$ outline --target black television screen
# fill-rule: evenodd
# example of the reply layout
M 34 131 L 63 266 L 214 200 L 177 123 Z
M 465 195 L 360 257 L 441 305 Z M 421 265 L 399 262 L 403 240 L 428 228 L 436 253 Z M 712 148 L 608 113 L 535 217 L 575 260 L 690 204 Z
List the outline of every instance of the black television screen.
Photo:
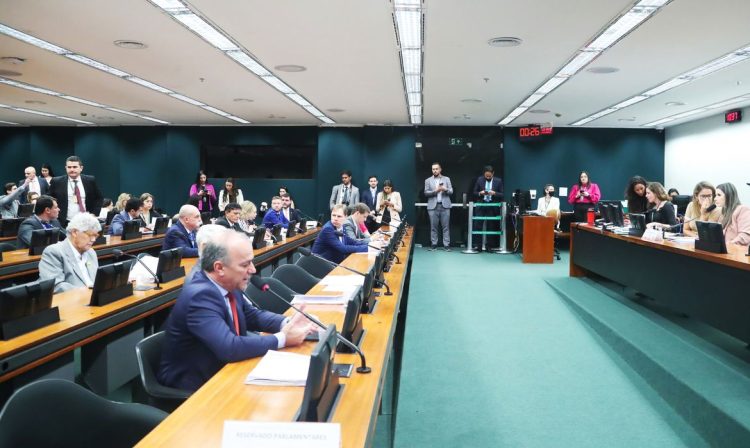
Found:
M 25 218 L 7 218 L 5 219 L 0 219 L 0 237 L 13 237 L 17 236 L 20 224 Z
M 185 269 L 181 266 L 182 254 L 182 249 L 180 247 L 161 251 L 159 255 L 156 275 L 160 282 L 167 282 L 185 276 Z
M 287 235 L 287 238 L 295 236 L 297 232 L 296 230 L 297 222 L 296 220 L 291 220 L 288 225 L 287 232 L 286 237 Z
M 97 269 L 89 305 L 92 306 L 101 306 L 129 296 L 133 294 L 133 286 L 128 281 L 129 274 L 132 266 L 135 260 L 126 260 L 128 261 L 119 262 L 101 266 Z
M 140 219 L 135 219 L 128 221 L 124 222 L 123 227 L 123 232 L 121 237 L 122 241 L 139 238 L 143 235 L 141 234 L 140 229 L 142 222 Z
M 360 315 L 362 304 L 362 297 L 363 289 L 359 288 L 352 296 L 347 303 L 346 312 L 342 326 L 341 335 L 346 339 L 350 341 L 355 345 L 358 346 L 363 333 L 363 329 Z M 353 353 L 352 349 L 341 343 L 339 343 L 336 350 L 343 353 Z
M 62 235 L 59 228 L 52 228 L 50 229 L 41 229 L 33 230 L 31 235 L 29 249 L 29 255 L 41 255 L 45 248 L 50 245 L 57 243 Z
M 677 195 L 672 198 L 671 201 L 677 208 L 677 215 L 685 215 L 687 207 L 692 200 L 692 197 L 688 195 Z
M 169 218 L 165 217 L 156 217 L 153 227 L 153 235 L 159 235 L 166 234 L 167 230 L 168 230 Z
M 253 237 L 253 241 L 252 245 L 255 250 L 260 249 L 266 246 L 265 238 L 266 228 L 262 226 L 256 227 Z
M 307 146 L 268 145 L 264 146 L 220 145 L 204 145 L 201 149 L 201 165 L 209 178 L 223 178 L 231 177 L 238 179 L 314 179 L 317 156 L 317 147 L 313 145 Z
M 698 233 L 698 238 L 695 242 L 695 249 L 716 253 L 725 254 L 727 253 L 727 249 L 723 229 L 721 223 L 712 222 L 696 221 L 696 225 Z
M 645 233 L 646 227 L 646 219 L 645 214 L 640 214 L 630 213 L 629 216 L 630 221 L 630 225 L 629 234 L 635 236 L 641 236 Z
M 337 340 L 335 325 L 330 325 L 320 338 L 311 355 L 307 378 L 303 396 L 303 400 L 296 421 L 315 422 L 324 422 L 330 419 L 330 414 L 340 389 L 339 377 L 334 368 L 334 359 Z
M 35 204 L 33 203 L 27 203 L 23 204 L 20 204 L 18 208 L 17 216 L 20 218 L 26 218 L 31 216 L 33 212 Z
M 5 322 L 17 319 L 34 314 L 47 309 L 51 308 L 54 286 L 54 279 L 47 279 L 10 287 L 0 290 L 0 321 Z

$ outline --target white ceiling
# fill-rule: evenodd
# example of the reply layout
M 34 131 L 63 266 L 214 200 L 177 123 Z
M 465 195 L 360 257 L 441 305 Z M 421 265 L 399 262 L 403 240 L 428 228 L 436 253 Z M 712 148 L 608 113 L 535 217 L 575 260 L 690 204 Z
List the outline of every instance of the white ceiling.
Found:
M 634 4 L 635 0 L 577 0 L 570 2 L 543 0 L 424 0 L 424 66 L 423 97 L 425 125 L 495 125 L 618 16 Z M 257 0 L 189 0 L 190 7 L 233 38 L 276 75 L 340 125 L 409 124 L 391 4 L 388 0 L 261 1 Z M 145 0 L 2 0 L 0 23 L 107 64 L 260 125 L 320 125 L 320 121 Z M 613 67 L 620 70 L 609 74 L 592 74 L 584 69 L 533 107 L 549 113 L 524 113 L 510 125 L 550 122 L 563 127 L 750 43 L 750 0 L 675 0 L 586 67 Z M 146 115 L 178 125 L 237 125 L 234 121 L 14 39 L 0 35 L 0 56 L 27 59 L 21 65 L 0 61 L 0 69 L 22 73 L 12 79 L 125 110 L 148 110 Z M 637 127 L 664 117 L 750 93 L 750 59 L 587 124 L 586 127 Z M 0 84 L 0 103 L 91 121 L 100 125 L 155 125 L 150 121 Z M 75 123 L 0 108 L 0 120 L 22 124 L 69 126 Z M 507 48 L 489 47 L 487 40 L 501 35 L 522 38 L 522 46 Z M 112 45 L 117 39 L 145 42 L 147 49 L 129 50 Z M 296 73 L 282 72 L 273 68 L 285 64 L 303 65 L 308 70 Z M 672 125 L 721 111 L 716 111 L 668 123 Z M 665 106 L 670 101 L 683 102 L 684 106 Z

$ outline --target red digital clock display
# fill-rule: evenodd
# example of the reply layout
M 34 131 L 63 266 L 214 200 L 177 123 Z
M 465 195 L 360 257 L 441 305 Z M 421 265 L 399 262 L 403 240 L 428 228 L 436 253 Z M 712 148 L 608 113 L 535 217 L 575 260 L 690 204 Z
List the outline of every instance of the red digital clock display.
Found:
M 553 133 L 553 129 L 551 126 L 531 125 L 526 126 L 519 128 L 519 136 L 520 140 L 532 140 L 537 139 L 545 135 L 550 135 Z
M 735 110 L 725 113 L 725 123 L 731 123 L 740 122 L 742 118 L 742 115 L 741 110 Z

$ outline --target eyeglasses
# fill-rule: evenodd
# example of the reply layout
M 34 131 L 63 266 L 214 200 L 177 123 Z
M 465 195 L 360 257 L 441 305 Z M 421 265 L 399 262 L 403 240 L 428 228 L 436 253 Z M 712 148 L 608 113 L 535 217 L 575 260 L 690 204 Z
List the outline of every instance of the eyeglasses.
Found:
M 699 195 L 698 197 L 701 199 L 712 199 L 713 197 L 713 195 L 712 194 L 709 194 L 705 195 Z

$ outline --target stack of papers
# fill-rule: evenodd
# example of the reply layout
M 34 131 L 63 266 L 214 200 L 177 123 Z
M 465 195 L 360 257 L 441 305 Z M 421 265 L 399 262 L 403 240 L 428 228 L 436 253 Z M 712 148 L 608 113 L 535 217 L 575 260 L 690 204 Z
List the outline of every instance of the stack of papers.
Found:
M 342 305 L 347 303 L 348 297 L 341 295 L 335 295 L 331 296 L 323 295 L 294 295 L 293 299 L 291 303 L 296 305 L 299 304 L 314 304 L 337 305 Z
M 324 277 L 319 284 L 325 285 L 322 291 L 340 292 L 342 296 L 349 298 L 364 285 L 364 276 L 353 274 L 351 275 L 331 275 Z
M 135 261 L 132 265 L 128 280 L 129 282 L 146 283 L 155 283 L 155 279 L 146 269 L 142 264 Z M 153 272 L 156 272 L 158 264 L 158 258 L 150 255 L 143 255 L 138 258 Z
M 305 386 L 307 378 L 310 360 L 310 356 L 286 352 L 282 352 L 270 350 L 266 354 L 260 361 L 256 367 L 246 377 L 245 384 L 280 386 Z

